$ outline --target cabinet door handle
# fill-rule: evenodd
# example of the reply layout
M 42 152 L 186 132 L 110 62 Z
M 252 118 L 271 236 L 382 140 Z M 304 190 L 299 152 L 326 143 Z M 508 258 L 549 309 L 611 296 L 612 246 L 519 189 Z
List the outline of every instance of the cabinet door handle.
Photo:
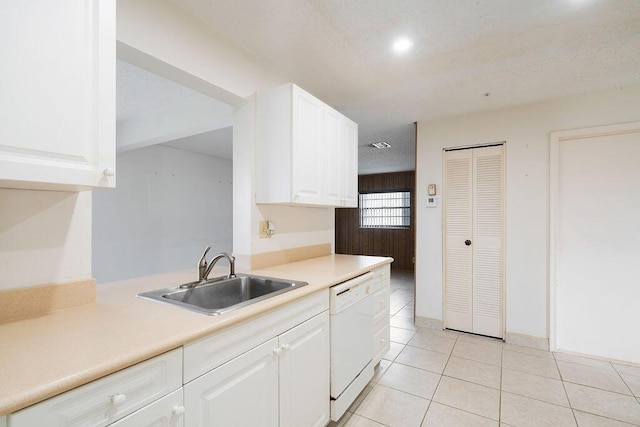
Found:
M 183 415 L 185 411 L 185 407 L 182 405 L 175 405 L 172 410 L 172 414 L 177 417 L 179 417 Z
M 282 350 L 287 351 L 290 349 L 290 344 L 285 344 L 282 346 Z
M 107 177 L 114 176 L 115 174 L 115 172 L 110 168 L 105 168 L 103 171 L 103 175 Z
M 273 349 L 273 353 L 276 355 L 278 355 L 282 352 L 282 348 L 278 347 Z
M 117 394 L 110 396 L 111 403 L 116 407 L 120 406 L 126 401 L 127 397 L 125 394 Z

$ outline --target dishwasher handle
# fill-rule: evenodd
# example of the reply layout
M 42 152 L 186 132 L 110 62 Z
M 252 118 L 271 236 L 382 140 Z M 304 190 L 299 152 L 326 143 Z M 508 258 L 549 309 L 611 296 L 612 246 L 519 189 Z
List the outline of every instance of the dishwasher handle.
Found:
M 374 278 L 374 275 L 371 271 L 362 275 L 339 284 L 335 285 L 330 288 L 331 294 L 332 296 L 336 296 L 341 293 L 350 289 L 358 285 Z

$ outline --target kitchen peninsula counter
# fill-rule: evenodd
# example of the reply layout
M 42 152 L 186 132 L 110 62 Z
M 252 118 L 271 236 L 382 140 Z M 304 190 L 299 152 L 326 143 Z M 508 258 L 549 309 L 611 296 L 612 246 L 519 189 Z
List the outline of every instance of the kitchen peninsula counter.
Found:
M 197 273 L 196 268 L 98 285 L 96 303 L 62 310 L 45 316 L 0 324 L 0 416 L 16 411 L 186 344 L 279 307 L 303 297 L 392 262 L 392 258 L 348 255 L 330 255 L 258 270 L 238 272 L 309 282 L 309 285 L 217 316 L 209 316 L 179 307 L 135 297 L 141 292 L 174 286 L 195 280 Z M 225 267 L 217 267 L 211 273 L 212 277 L 225 275 L 229 270 Z

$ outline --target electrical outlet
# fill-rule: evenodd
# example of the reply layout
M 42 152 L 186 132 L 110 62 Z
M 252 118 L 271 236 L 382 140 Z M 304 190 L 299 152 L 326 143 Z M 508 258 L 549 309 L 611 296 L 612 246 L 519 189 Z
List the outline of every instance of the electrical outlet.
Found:
M 264 220 L 266 221 L 259 221 L 259 238 L 270 238 L 271 236 L 268 232 L 268 221 Z

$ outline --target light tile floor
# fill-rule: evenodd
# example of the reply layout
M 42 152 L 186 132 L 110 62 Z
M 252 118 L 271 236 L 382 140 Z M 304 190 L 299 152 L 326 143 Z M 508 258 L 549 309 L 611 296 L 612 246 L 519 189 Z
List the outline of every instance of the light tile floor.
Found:
M 622 364 L 506 344 L 499 340 L 455 332 L 416 327 L 413 323 L 413 272 L 391 270 L 391 348 L 379 365 L 373 379 L 339 422 L 329 424 L 334 427 L 413 426 L 564 426 L 597 427 L 640 425 L 640 365 Z

